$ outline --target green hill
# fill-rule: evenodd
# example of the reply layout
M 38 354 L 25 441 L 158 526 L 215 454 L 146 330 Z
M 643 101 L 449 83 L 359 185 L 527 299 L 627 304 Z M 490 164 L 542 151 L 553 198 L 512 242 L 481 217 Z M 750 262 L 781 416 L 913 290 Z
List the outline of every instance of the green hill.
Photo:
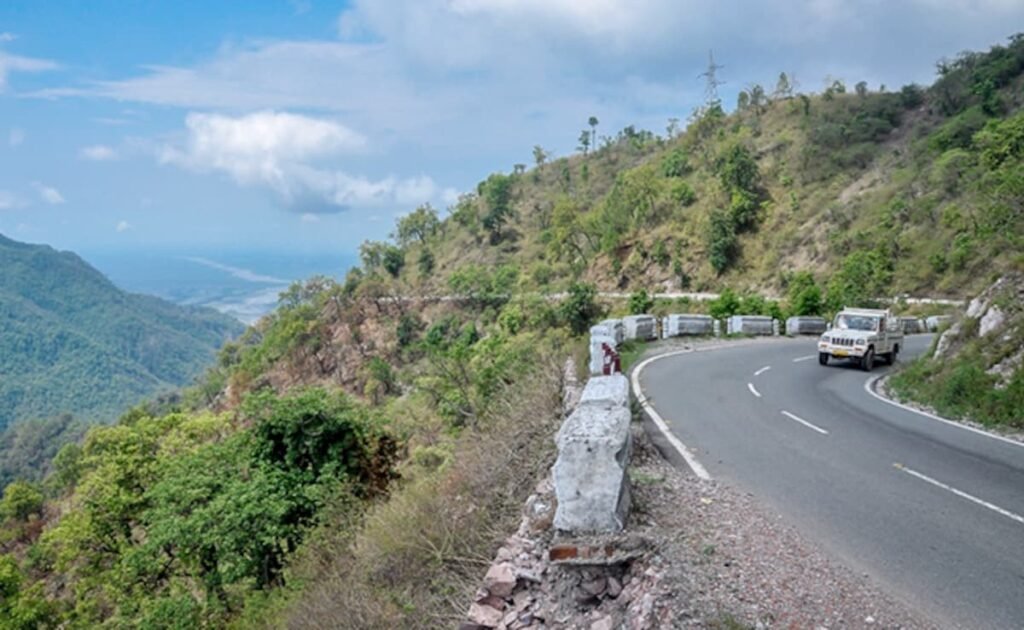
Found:
M 665 137 L 628 127 L 566 158 L 546 162 L 538 146 L 535 166 L 492 175 L 461 200 L 433 239 L 401 238 L 394 245 L 368 244 L 363 267 L 388 263 L 380 254 L 391 246 L 390 265 L 409 284 L 425 280 L 443 287 L 447 277 L 462 267 L 508 264 L 520 270 L 520 288 L 559 291 L 575 278 L 594 283 L 601 289 L 716 290 L 726 287 L 782 295 L 794 270 L 809 271 L 825 286 L 846 270 L 836 284 L 863 284 L 864 295 L 925 294 L 965 298 L 983 289 L 999 271 L 1021 266 L 1023 228 L 1020 135 L 1024 122 L 1024 36 L 984 53 L 961 53 L 954 61 L 939 63 L 940 76 L 930 88 L 908 85 L 893 91 L 837 81 L 819 94 L 796 94 L 782 78 L 774 91 L 756 86 L 742 93 L 732 114 L 713 101 L 694 112 L 684 132 L 672 125 Z
M 81 419 L 113 419 L 129 406 L 155 394 L 187 384 L 209 364 L 224 341 L 240 333 L 243 325 L 213 311 L 180 307 L 155 298 L 125 293 L 77 256 L 45 246 L 24 244 L 0 236 L 0 365 L 0 428 L 18 419 L 45 417 L 68 411 Z

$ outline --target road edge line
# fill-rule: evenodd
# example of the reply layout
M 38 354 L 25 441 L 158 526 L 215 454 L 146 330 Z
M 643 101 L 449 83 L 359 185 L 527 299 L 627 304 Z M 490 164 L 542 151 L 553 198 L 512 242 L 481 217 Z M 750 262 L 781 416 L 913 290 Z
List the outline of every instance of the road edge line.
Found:
M 881 401 L 899 408 L 942 423 L 1010 444 L 1024 449 L 1024 442 L 1023 442 L 952 420 L 944 418 L 935 414 L 912 407 L 896 401 L 880 394 L 875 389 L 877 382 L 889 374 L 880 374 L 868 378 L 864 384 L 864 389 L 872 396 Z
M 711 481 L 712 477 L 688 447 L 673 434 L 665 421 L 649 402 L 642 389 L 639 379 L 644 368 L 649 364 L 661 359 L 694 352 L 693 348 L 652 356 L 639 363 L 631 372 L 630 379 L 634 395 L 641 406 L 665 438 L 682 457 L 695 475 L 702 480 Z

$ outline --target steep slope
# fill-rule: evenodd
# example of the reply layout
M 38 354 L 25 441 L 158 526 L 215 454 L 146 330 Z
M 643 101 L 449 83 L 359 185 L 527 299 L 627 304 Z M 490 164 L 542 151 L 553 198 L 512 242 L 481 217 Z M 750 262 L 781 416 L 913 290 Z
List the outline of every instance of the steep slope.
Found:
M 1022 186 L 1013 147 L 1022 124 L 1024 36 L 984 53 L 965 53 L 940 65 L 940 78 L 928 89 L 909 84 L 897 92 L 871 91 L 862 82 L 850 90 L 838 80 L 819 94 L 796 94 L 783 81 L 771 98 L 758 86 L 741 95 L 739 107 L 729 115 L 715 102 L 695 111 L 685 132 L 671 128 L 665 138 L 629 127 L 579 154 L 549 162 L 539 159 L 532 170 L 518 164 L 511 174 L 494 174 L 456 204 L 434 238 L 426 238 L 410 224 L 393 246 L 370 242 L 364 249 L 363 267 L 389 268 L 411 284 L 421 281 L 445 291 L 447 277 L 462 268 L 507 264 L 519 270 L 518 286 L 545 291 L 563 290 L 572 279 L 584 279 L 603 289 L 720 289 L 725 286 L 781 294 L 794 270 L 807 270 L 826 286 L 841 272 L 834 289 L 837 304 L 844 286 L 860 285 L 860 295 L 929 294 L 964 298 L 981 290 L 995 272 L 1021 266 L 1023 223 L 1020 203 Z
M 962 318 L 951 325 L 938 339 L 932 352 L 893 377 L 892 388 L 902 397 L 934 407 L 942 414 L 1017 431 L 1024 430 L 1024 274 L 1016 273 L 1002 277 L 971 301 Z
M 188 384 L 213 358 L 222 343 L 243 330 L 241 324 L 210 310 L 179 307 L 155 298 L 124 293 L 76 255 L 44 246 L 24 244 L 0 236 L 0 377 L 0 428 L 17 419 L 71 412 L 84 419 L 112 418 L 128 406 L 156 393 Z

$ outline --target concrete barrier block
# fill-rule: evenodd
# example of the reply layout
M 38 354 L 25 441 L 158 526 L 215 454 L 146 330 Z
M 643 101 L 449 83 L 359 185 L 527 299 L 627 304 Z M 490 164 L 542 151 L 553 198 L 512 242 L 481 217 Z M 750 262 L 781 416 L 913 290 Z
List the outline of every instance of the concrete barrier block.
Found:
M 627 407 L 594 403 L 579 405 L 558 433 L 558 456 L 552 471 L 557 503 L 554 524 L 558 530 L 575 533 L 619 532 L 624 527 L 630 504 L 630 490 L 626 471 L 631 450 L 630 413 Z
M 639 340 L 646 341 L 658 339 L 657 320 L 654 316 L 648 315 L 635 315 L 625 317 L 622 321 L 624 327 L 625 339 L 630 340 Z
M 801 335 L 805 334 L 812 335 L 819 335 L 826 332 L 828 326 L 826 321 L 823 317 L 809 316 L 796 316 L 786 319 L 786 331 L 787 335 Z
M 773 335 L 773 330 L 772 318 L 767 316 L 745 315 L 734 315 L 729 318 L 727 322 L 727 334 Z
M 710 335 L 714 334 L 714 321 L 709 315 L 693 314 L 671 314 L 663 319 L 663 336 L 670 337 L 688 335 Z
M 628 408 L 630 391 L 628 378 L 621 374 L 595 377 L 588 380 L 581 397 L 580 404 L 591 404 L 605 405 L 611 407 L 619 407 Z
M 621 344 L 625 339 L 625 332 L 623 323 L 621 319 L 607 319 L 600 322 L 598 325 L 605 326 L 611 331 L 611 336 L 616 340 L 616 344 Z

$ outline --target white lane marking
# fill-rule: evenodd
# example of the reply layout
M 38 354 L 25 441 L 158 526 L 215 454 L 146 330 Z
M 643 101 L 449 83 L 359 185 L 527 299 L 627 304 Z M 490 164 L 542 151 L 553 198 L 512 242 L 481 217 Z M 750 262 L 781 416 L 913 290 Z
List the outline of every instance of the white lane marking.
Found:
M 750 390 L 752 394 L 761 399 L 761 395 L 754 386 L 753 384 L 748 382 L 747 386 L 749 390 Z
M 793 420 L 806 426 L 811 429 L 820 433 L 824 435 L 828 435 L 828 431 L 817 426 L 787 411 L 784 410 L 780 412 L 785 416 Z
M 1024 517 L 979 498 L 957 489 L 944 483 L 918 472 L 908 468 L 898 463 L 894 463 L 894 467 L 921 480 L 948 491 L 960 497 L 968 500 L 987 508 L 1024 525 Z
M 754 375 L 755 377 L 760 375 L 765 372 L 770 370 L 772 366 L 764 366 L 755 372 Z
M 1024 448 L 1024 443 L 1016 440 L 986 431 L 964 424 L 943 418 L 934 414 L 911 407 L 885 397 L 874 390 L 874 383 L 885 375 L 881 374 L 869 378 L 865 381 L 864 388 L 870 395 L 881 401 L 899 408 L 954 427 L 994 439 L 1019 447 Z
M 686 445 L 681 442 L 671 431 L 665 421 L 649 402 L 642 390 L 639 379 L 642 371 L 648 364 L 660 359 L 690 352 L 690 350 L 682 350 L 652 357 L 641 362 L 633 371 L 631 375 L 632 388 L 638 401 L 664 436 L 683 458 L 696 476 L 703 480 L 712 480 L 711 476 Z
M 809 356 L 805 356 L 793 359 L 792 363 L 796 363 L 813 359 L 818 355 L 807 355 Z

